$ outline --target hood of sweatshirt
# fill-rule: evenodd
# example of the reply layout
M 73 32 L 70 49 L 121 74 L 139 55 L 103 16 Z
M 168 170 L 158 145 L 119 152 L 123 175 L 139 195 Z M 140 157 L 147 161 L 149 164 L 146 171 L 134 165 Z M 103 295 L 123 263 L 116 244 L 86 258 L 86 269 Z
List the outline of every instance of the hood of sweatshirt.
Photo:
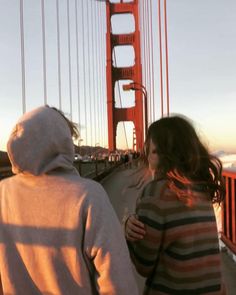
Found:
M 74 147 L 69 127 L 66 121 L 62 116 L 62 115 L 55 110 L 49 107 L 43 106 L 24 114 L 18 121 L 11 134 L 7 144 L 7 150 L 12 166 L 12 170 L 14 174 L 22 173 L 35 175 L 39 175 L 49 173 L 57 169 L 73 169 L 74 151 Z

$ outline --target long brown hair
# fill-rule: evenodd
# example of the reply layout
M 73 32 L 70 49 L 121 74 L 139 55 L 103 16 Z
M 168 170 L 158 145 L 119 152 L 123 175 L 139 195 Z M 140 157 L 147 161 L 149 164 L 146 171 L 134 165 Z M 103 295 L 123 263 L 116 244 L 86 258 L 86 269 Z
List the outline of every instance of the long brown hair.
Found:
M 194 128 L 187 118 L 176 116 L 165 117 L 151 124 L 148 130 L 145 146 L 146 148 L 146 156 L 149 152 L 150 139 L 156 147 L 156 151 L 159 159 L 158 160 L 157 174 L 158 178 L 168 178 L 174 185 L 171 187 L 179 191 L 190 188 L 203 191 L 209 194 L 213 203 L 217 202 L 219 203 L 224 199 L 225 193 L 225 189 L 222 174 L 222 165 L 220 161 L 217 157 L 210 155 L 207 149 L 200 140 Z
M 67 124 L 70 130 L 72 138 L 74 139 L 78 139 L 80 136 L 78 128 L 78 125 L 72 121 L 67 118 L 64 112 L 60 110 L 55 107 L 51 107 L 48 105 L 45 106 L 48 107 L 56 111 L 63 117 Z

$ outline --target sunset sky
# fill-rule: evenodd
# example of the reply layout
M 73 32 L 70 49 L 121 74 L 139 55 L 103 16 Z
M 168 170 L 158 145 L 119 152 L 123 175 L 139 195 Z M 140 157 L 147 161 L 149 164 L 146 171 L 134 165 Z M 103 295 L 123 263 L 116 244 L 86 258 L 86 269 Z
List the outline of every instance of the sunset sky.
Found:
M 204 141 L 212 151 L 221 150 L 232 152 L 236 152 L 236 60 L 236 0 L 223 0 L 167 0 L 169 56 L 170 108 L 171 113 L 181 113 L 191 118 Z M 20 48 L 19 19 L 19 0 L 0 0 L 0 115 L 0 149 L 5 150 L 9 133 L 17 119 L 22 113 L 21 90 Z M 40 0 L 24 0 L 25 30 L 26 80 L 26 98 L 27 110 L 43 104 L 42 50 L 40 21 L 41 22 Z M 48 79 L 49 104 L 58 106 L 57 72 L 56 68 L 55 1 L 45 0 L 45 8 L 47 45 L 48 63 L 47 71 Z M 66 0 L 60 0 L 62 72 L 63 91 L 63 110 L 69 113 L 68 98 L 68 85 L 63 81 L 67 79 L 66 74 L 67 66 L 63 59 L 66 54 L 66 22 L 63 14 L 66 9 Z M 84 9 L 100 9 L 99 15 L 103 17 L 102 25 L 105 31 L 105 16 L 104 3 L 93 4 L 92 0 L 84 3 Z M 75 1 L 70 0 L 71 41 L 72 55 L 75 55 L 73 29 L 75 14 L 74 9 Z M 88 139 L 88 144 L 100 143 L 107 146 L 107 138 L 97 133 L 97 138 L 90 141 L 92 127 L 87 125 Z M 100 98 L 104 111 L 106 104 L 106 90 L 105 81 L 99 77 L 103 84 L 102 94 Z M 102 53 L 104 64 L 103 70 L 105 76 L 105 39 L 99 42 Z M 129 27 L 131 23 L 119 22 L 114 25 L 114 30 L 123 27 Z M 121 130 L 118 130 L 119 146 L 122 148 L 124 139 Z M 85 144 L 85 129 L 84 122 L 81 122 L 81 135 Z M 77 120 L 77 104 L 75 103 L 71 119 Z M 72 66 L 72 82 L 76 80 L 75 75 L 74 60 Z M 72 83 L 72 94 L 74 100 L 76 95 L 75 83 Z M 160 117 L 159 106 L 156 102 L 156 120 Z M 85 58 L 89 62 L 92 52 L 88 57 L 89 52 L 86 47 Z M 83 42 L 80 38 L 79 46 L 81 59 Z M 90 85 L 93 98 L 96 97 L 96 90 Z M 157 9 L 157 1 L 153 0 L 153 10 Z M 84 90 L 81 85 L 80 94 L 83 97 Z M 77 1 L 80 9 L 82 1 Z M 85 28 L 86 38 L 89 29 Z M 128 57 L 124 52 L 124 60 Z M 106 125 L 103 128 L 106 135 Z M 81 17 L 81 8 L 78 16 Z M 83 98 L 80 103 L 82 108 Z M 91 121 L 93 126 L 96 121 Z M 83 75 L 81 68 L 79 73 Z M 158 78 L 155 83 L 159 84 Z M 94 13 L 99 10 L 93 10 Z

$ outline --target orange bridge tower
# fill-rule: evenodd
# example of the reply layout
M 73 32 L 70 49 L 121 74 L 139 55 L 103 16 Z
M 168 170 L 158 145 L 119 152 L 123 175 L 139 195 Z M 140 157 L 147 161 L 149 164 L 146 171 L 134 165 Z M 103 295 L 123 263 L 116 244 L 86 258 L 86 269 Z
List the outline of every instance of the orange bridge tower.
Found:
M 131 80 L 138 85 L 142 85 L 142 70 L 141 61 L 140 42 L 139 19 L 139 13 L 138 0 L 134 0 L 133 2 L 125 3 L 122 2 L 118 3 L 111 3 L 107 0 L 106 5 L 107 29 L 106 39 L 107 59 L 106 71 L 107 81 L 107 101 L 108 123 L 108 147 L 110 151 L 114 151 L 116 148 L 116 132 L 118 123 L 124 121 L 131 121 L 134 123 L 135 137 L 136 139 L 134 148 L 138 151 L 142 151 L 144 140 L 144 131 L 146 127 L 144 117 L 144 107 L 145 105 L 143 93 L 140 91 L 135 91 L 135 104 L 133 107 L 125 108 L 115 108 L 115 83 L 120 80 Z M 129 14 L 133 15 L 135 25 L 135 29 L 133 33 L 121 34 L 113 34 L 111 27 L 111 17 L 117 14 Z M 116 67 L 112 59 L 114 47 L 117 46 L 126 46 L 128 45 L 133 45 L 135 57 L 134 65 L 130 67 Z

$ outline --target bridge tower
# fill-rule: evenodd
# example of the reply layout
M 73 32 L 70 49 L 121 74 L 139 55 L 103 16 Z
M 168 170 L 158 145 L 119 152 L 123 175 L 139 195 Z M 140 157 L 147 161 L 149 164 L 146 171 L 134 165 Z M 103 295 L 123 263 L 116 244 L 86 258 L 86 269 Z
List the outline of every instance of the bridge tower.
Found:
M 110 151 L 114 151 L 116 148 L 116 132 L 118 123 L 122 121 L 130 121 L 134 122 L 136 143 L 135 144 L 137 152 L 142 150 L 144 141 L 144 131 L 146 127 L 144 125 L 144 98 L 141 91 L 135 91 L 135 106 L 128 108 L 115 108 L 115 82 L 121 80 L 130 80 L 141 85 L 142 83 L 142 71 L 141 62 L 140 41 L 138 0 L 134 0 L 133 2 L 125 3 L 122 2 L 118 3 L 111 3 L 106 1 L 107 31 L 106 35 L 107 57 L 106 73 L 107 79 L 107 101 L 108 123 L 108 147 Z M 127 45 L 131 45 L 134 49 L 135 58 L 134 65 L 130 67 L 115 67 L 112 61 L 112 53 L 115 46 L 124 46 Z M 135 24 L 135 30 L 133 33 L 121 34 L 112 34 L 111 25 L 111 17 L 117 14 L 129 14 L 133 15 Z

